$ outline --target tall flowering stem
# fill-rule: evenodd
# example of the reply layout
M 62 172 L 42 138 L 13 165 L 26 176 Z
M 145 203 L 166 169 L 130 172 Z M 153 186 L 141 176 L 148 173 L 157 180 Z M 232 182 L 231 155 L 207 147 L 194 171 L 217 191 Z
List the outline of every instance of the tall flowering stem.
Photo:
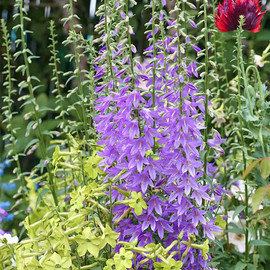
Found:
M 154 108 L 155 106 L 156 92 L 155 93 L 156 89 L 155 89 L 156 87 L 156 48 L 155 43 L 156 45 L 155 34 L 156 36 L 155 29 L 155 13 L 156 15 L 155 8 L 155 1 L 157 0 L 152 0 L 152 36 L 153 54 L 153 76 L 152 81 L 153 79 L 152 86 L 152 107 Z M 154 123 L 154 129 L 155 127 L 155 121 Z
M 208 30 L 207 7 L 208 1 L 204 0 L 203 4 L 204 10 L 204 29 L 205 57 L 205 70 L 204 68 L 205 73 L 204 77 L 205 105 L 205 121 L 204 140 L 205 146 L 204 165 L 204 180 L 206 179 L 207 173 L 207 165 L 208 147 L 208 143 L 207 145 L 208 137 L 208 93 L 209 83 L 209 79 L 208 72 L 209 74 L 208 65 L 209 61 L 208 56 L 209 58 L 208 41 Z
M 89 137 L 88 126 L 89 120 L 87 116 L 87 112 L 85 107 L 85 103 L 83 101 L 85 98 L 82 82 L 82 73 L 80 69 L 80 55 L 77 42 L 75 38 L 73 38 L 74 59 L 75 59 L 76 71 L 74 73 L 76 77 L 78 85 L 78 94 L 76 91 L 77 96 L 79 97 L 82 102 L 81 101 L 82 116 L 82 120 L 84 128 L 86 141 L 88 141 Z M 80 28 L 80 26 L 79 25 L 75 25 L 74 18 L 73 1 L 75 0 L 69 0 L 69 10 L 70 14 L 69 18 L 70 18 L 71 31 L 75 34 L 76 32 L 76 28 Z
M 113 89 L 115 92 L 115 82 L 113 69 L 112 60 L 112 56 L 110 40 L 111 36 L 111 22 L 109 21 L 109 17 L 108 4 L 109 6 L 108 0 L 105 0 L 104 3 L 104 11 L 105 29 L 105 39 L 107 51 L 107 61 L 109 64 L 110 75 L 112 80 L 113 85 Z M 110 94 L 109 93 L 109 89 L 107 85 L 106 90 L 106 95 Z
M 246 163 L 246 155 L 245 151 L 246 147 L 243 133 L 243 120 L 241 114 L 242 109 L 241 102 L 241 79 L 242 77 L 244 81 L 244 85 L 245 89 L 248 86 L 247 81 L 243 58 L 242 47 L 242 36 L 244 21 L 244 17 L 240 16 L 239 26 L 236 33 L 237 35 L 237 51 L 238 81 L 238 114 L 240 126 L 240 132 L 242 149 L 243 161 L 243 168 L 245 172 L 247 166 Z M 247 263 L 249 259 L 249 250 L 248 229 L 249 223 L 248 210 L 249 206 L 248 205 L 249 194 L 248 193 L 248 187 L 246 182 L 245 187 L 245 218 L 246 222 L 245 235 L 245 259 Z
M 10 52 L 11 48 L 10 44 L 11 44 L 10 38 L 4 19 L 2 19 L 1 24 L 3 35 L 3 45 L 5 48 L 4 58 L 6 61 L 6 71 L 2 73 L 6 75 L 6 80 L 3 85 L 6 86 L 8 93 L 7 97 L 4 98 L 4 102 L 8 105 L 2 108 L 7 110 L 4 112 L 6 119 L 2 122 L 7 124 L 7 129 L 10 134 L 8 135 L 11 145 L 12 151 L 11 149 L 10 155 L 13 155 L 13 158 L 16 163 L 16 172 L 17 180 L 19 180 L 21 185 L 23 198 L 24 210 L 26 211 L 27 207 L 26 196 L 26 187 L 22 172 L 19 156 L 16 145 L 16 135 L 15 128 L 12 123 L 12 119 L 14 114 L 12 111 L 13 100 L 12 97 L 15 92 L 13 88 L 13 83 L 14 79 L 12 77 L 12 69 L 11 60 L 12 58 Z M 3 189 L 0 190 L 3 192 Z M 2 198 L 2 193 L 1 196 Z
M 25 15 L 26 11 L 23 7 L 23 0 L 17 0 L 16 5 L 19 10 L 19 14 L 14 15 L 15 19 L 18 15 L 20 22 L 19 26 L 21 38 L 19 43 L 22 47 L 22 51 L 16 52 L 17 56 L 22 55 L 24 62 L 24 68 L 20 70 L 22 74 L 26 76 L 26 85 L 29 91 L 29 97 L 31 101 L 32 109 L 32 113 L 34 120 L 35 124 L 32 126 L 37 128 L 38 139 L 39 141 L 42 158 L 44 160 L 44 166 L 46 166 L 48 174 L 48 178 L 55 205 L 58 206 L 58 201 L 56 191 L 56 185 L 54 181 L 54 177 L 52 171 L 52 167 L 50 163 L 45 162 L 48 158 L 46 144 L 45 136 L 41 128 L 41 120 L 38 113 L 38 107 L 34 93 L 36 88 L 33 84 L 34 77 L 30 73 L 30 67 L 29 63 L 31 63 L 31 58 L 34 58 L 34 56 L 28 54 L 30 50 L 28 48 L 25 40 L 25 36 L 24 21 L 27 20 Z
M 182 92 L 180 79 L 181 73 L 182 60 L 181 53 L 181 44 L 180 35 L 181 37 L 180 28 L 180 15 L 179 11 L 180 9 L 180 1 L 178 0 L 176 2 L 176 11 L 177 25 L 176 29 L 177 39 L 178 59 L 178 77 L 179 95 L 180 103 L 179 103 L 181 115 L 183 111 L 182 108 Z
M 127 27 L 128 43 L 130 59 L 130 65 L 132 76 L 132 86 L 134 87 L 135 76 L 134 71 L 134 64 L 132 50 L 131 35 L 129 29 L 130 28 L 129 21 L 129 0 L 126 0 L 126 17 Z
M 57 40 L 56 39 L 57 37 L 55 33 L 55 24 L 53 20 L 52 21 L 51 19 L 49 28 L 50 32 L 50 36 L 51 44 L 50 46 L 51 50 L 50 49 L 51 55 L 51 61 L 50 65 L 52 66 L 54 76 L 52 80 L 54 80 L 56 89 L 52 91 L 54 92 L 52 93 L 57 93 L 57 103 L 60 103 L 60 106 L 58 106 L 60 115 L 62 120 L 60 126 L 60 128 L 65 130 L 67 126 L 67 122 L 65 114 L 64 103 L 64 98 L 61 92 L 60 73 L 58 69 L 59 59 L 57 55 L 58 52 L 56 48 L 57 44 Z

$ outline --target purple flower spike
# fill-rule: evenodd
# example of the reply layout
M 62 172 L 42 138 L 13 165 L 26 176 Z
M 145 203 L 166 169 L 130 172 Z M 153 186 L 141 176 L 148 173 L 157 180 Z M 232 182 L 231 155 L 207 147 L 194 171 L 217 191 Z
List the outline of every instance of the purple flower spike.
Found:
M 189 234 L 193 233 L 203 241 L 207 238 L 213 240 L 215 236 L 221 229 L 214 224 L 214 219 L 209 221 L 206 214 L 206 205 L 212 206 L 213 197 L 219 201 L 224 191 L 223 187 L 203 185 L 204 171 L 204 161 L 201 154 L 205 147 L 202 133 L 204 132 L 204 96 L 200 95 L 196 82 L 199 73 L 196 62 L 186 58 L 183 52 L 179 52 L 175 39 L 176 35 L 172 37 L 168 36 L 163 40 L 158 40 L 160 35 L 155 35 L 155 43 L 146 48 L 146 60 L 140 64 L 135 57 L 131 62 L 132 54 L 136 53 L 136 46 L 126 47 L 120 42 L 115 42 L 111 49 L 113 55 L 111 61 L 113 74 L 107 74 L 106 61 L 104 55 L 109 56 L 104 42 L 100 47 L 95 76 L 96 84 L 95 92 L 99 95 L 95 105 L 96 113 L 95 126 L 100 138 L 98 144 L 105 147 L 98 155 L 104 159 L 100 164 L 101 169 L 107 173 L 107 178 L 114 179 L 122 170 L 126 171 L 114 185 L 125 191 L 139 193 L 147 205 L 147 209 L 143 208 L 139 215 L 126 204 L 113 206 L 113 221 L 118 220 L 126 211 L 130 211 L 128 216 L 115 225 L 115 230 L 120 233 L 119 240 L 129 242 L 138 239 L 140 246 L 144 246 L 154 241 L 159 242 L 164 246 L 169 246 L 183 230 L 183 240 L 188 242 Z M 196 269 L 208 269 L 207 262 L 201 251 L 191 248 L 183 261 L 183 270 Z M 216 133 L 213 138 L 208 140 L 208 144 L 217 154 L 222 152 L 220 135 Z M 207 177 L 212 178 L 218 172 L 214 164 L 208 163 L 206 167 Z M 112 202 L 124 200 L 124 195 L 113 189 L 112 194 Z M 146 37 L 151 39 L 153 31 L 157 34 L 159 30 L 156 24 Z M 144 268 L 153 270 L 153 261 L 144 262 Z M 164 20 L 163 13 L 159 13 L 155 19 L 155 24 Z M 182 255 L 186 249 L 186 245 L 180 244 L 180 251 Z M 168 21 L 169 26 L 176 27 L 176 21 Z M 137 262 L 144 260 L 145 256 L 137 255 Z M 188 20 L 192 27 L 198 27 L 193 20 Z M 196 52 L 202 51 L 195 45 L 191 45 Z M 179 254 L 178 244 L 173 250 Z M 133 74 L 130 66 L 133 61 Z M 166 0 L 162 1 L 162 5 L 166 5 Z M 185 43 L 190 43 L 188 36 Z M 127 15 L 121 13 L 122 19 Z M 109 86 L 113 81 L 113 89 Z M 115 252 L 120 249 L 117 245 Z M 180 259 L 177 254 L 175 258 Z

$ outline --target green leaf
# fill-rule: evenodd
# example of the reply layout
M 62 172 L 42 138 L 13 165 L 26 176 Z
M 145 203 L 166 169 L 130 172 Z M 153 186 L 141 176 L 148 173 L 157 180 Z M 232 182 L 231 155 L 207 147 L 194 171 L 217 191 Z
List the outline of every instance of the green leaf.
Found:
M 230 232 L 232 232 L 238 234 L 243 234 L 246 232 L 241 228 L 236 225 L 236 224 L 231 222 L 229 225 L 229 226 L 228 230 L 225 231 Z
M 257 219 L 258 221 L 265 218 L 266 217 L 270 216 L 270 207 L 265 207 L 259 215 Z
M 37 208 L 39 203 L 42 199 L 42 198 L 45 194 L 49 192 L 49 189 L 47 188 L 46 188 L 42 189 L 42 190 L 39 194 L 36 201 L 36 208 Z
M 239 213 L 245 209 L 245 206 L 243 205 L 241 205 L 237 207 L 233 215 L 233 221 L 235 217 L 239 215 Z
M 236 270 L 241 270 L 246 269 L 244 268 L 248 265 L 247 264 L 240 261 L 236 264 L 235 269 Z
M 262 159 L 259 159 L 253 162 L 248 166 L 244 172 L 243 177 L 244 180 L 246 177 L 254 168 Z
M 262 240 L 251 240 L 249 244 L 251 245 L 262 246 L 270 246 L 270 243 L 267 242 Z
M 31 130 L 35 124 L 37 122 L 33 121 L 30 121 L 27 126 L 26 130 L 26 134 L 28 134 L 29 135 L 31 131 Z
M 263 186 L 263 187 L 258 188 L 255 192 L 252 198 L 252 208 L 254 214 L 257 210 L 258 210 L 260 205 L 263 201 L 266 195 L 267 191 L 267 186 Z
M 120 193 L 126 197 L 129 197 L 130 193 L 129 195 L 129 192 L 121 189 L 116 186 L 113 186 L 112 189 L 116 190 Z
M 39 139 L 36 138 L 36 139 L 31 140 L 26 146 L 24 150 L 25 153 L 32 145 L 33 145 L 38 142 L 39 142 Z
M 270 158 L 266 158 L 265 160 L 264 158 L 260 164 L 260 171 L 261 175 L 264 179 L 268 177 L 270 174 Z

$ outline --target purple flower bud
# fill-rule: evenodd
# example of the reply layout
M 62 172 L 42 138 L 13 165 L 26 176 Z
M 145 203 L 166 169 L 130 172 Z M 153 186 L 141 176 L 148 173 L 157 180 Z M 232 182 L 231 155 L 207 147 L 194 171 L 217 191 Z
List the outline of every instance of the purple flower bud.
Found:
M 195 28 L 197 28 L 197 27 L 196 23 L 192 20 L 189 20 L 190 25 Z
M 192 45 L 192 47 L 196 52 L 200 52 L 201 50 L 198 46 L 194 45 Z
M 160 12 L 159 16 L 159 20 L 162 21 L 164 16 L 162 12 Z
M 132 43 L 131 48 L 132 52 L 135 53 L 137 52 L 137 49 L 136 48 Z
M 70 200 L 71 198 L 71 196 L 69 195 L 65 197 L 64 200 L 66 202 Z
M 121 10 L 120 14 L 123 20 L 126 18 L 126 14 L 122 11 Z
M 125 68 L 121 70 L 116 73 L 115 77 L 120 77 L 125 73 L 126 69 L 127 68 Z

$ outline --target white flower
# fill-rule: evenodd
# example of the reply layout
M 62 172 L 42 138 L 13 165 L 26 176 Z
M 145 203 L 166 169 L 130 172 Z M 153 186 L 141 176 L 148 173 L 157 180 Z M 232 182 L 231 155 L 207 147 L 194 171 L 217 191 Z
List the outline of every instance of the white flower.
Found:
M 3 246 L 4 245 L 3 241 L 4 243 L 4 238 L 6 240 L 8 244 L 14 244 L 18 243 L 18 239 L 19 240 L 17 236 L 12 237 L 10 234 L 4 233 L 6 234 L 0 235 L 0 246 Z
M 263 62 L 264 58 L 263 60 L 262 56 L 258 55 L 254 55 L 254 60 L 256 65 L 260 67 L 263 67 L 264 65 L 264 60 Z
M 242 201 L 244 197 L 245 188 L 245 184 L 244 180 L 240 180 L 236 182 L 238 182 L 238 185 L 234 184 L 231 187 L 231 191 L 232 195 L 236 197 L 237 199 Z
M 237 233 L 229 232 L 228 235 L 229 239 L 229 243 L 233 244 L 240 253 L 244 253 L 245 251 L 245 234 L 243 233 Z M 246 227 L 246 223 L 244 219 L 241 219 L 241 223 L 240 220 L 237 222 L 230 222 L 233 223 L 239 228 L 242 228 L 244 231 Z M 253 251 L 253 247 L 251 247 L 249 253 L 252 253 Z M 248 236 L 249 241 L 251 240 L 251 236 L 249 233 Z
M 240 253 L 244 253 L 245 251 L 245 235 L 243 234 L 238 234 L 230 232 L 228 233 L 229 237 L 229 243 L 230 243 L 236 246 L 236 248 Z
M 231 193 L 234 197 L 240 201 L 246 202 L 245 201 L 245 181 L 243 180 L 239 180 L 237 181 L 238 185 L 234 184 L 231 186 Z M 255 189 L 249 186 L 248 187 L 248 194 L 251 194 L 254 190 Z M 252 199 L 253 198 L 249 197 L 248 202 L 248 204 L 250 204 L 252 203 Z
M 239 220 L 238 216 L 235 216 L 233 220 L 233 215 L 235 211 L 231 211 L 233 210 L 229 211 L 228 212 L 227 222 L 229 225 L 230 222 L 234 222 L 238 223 L 239 221 Z

